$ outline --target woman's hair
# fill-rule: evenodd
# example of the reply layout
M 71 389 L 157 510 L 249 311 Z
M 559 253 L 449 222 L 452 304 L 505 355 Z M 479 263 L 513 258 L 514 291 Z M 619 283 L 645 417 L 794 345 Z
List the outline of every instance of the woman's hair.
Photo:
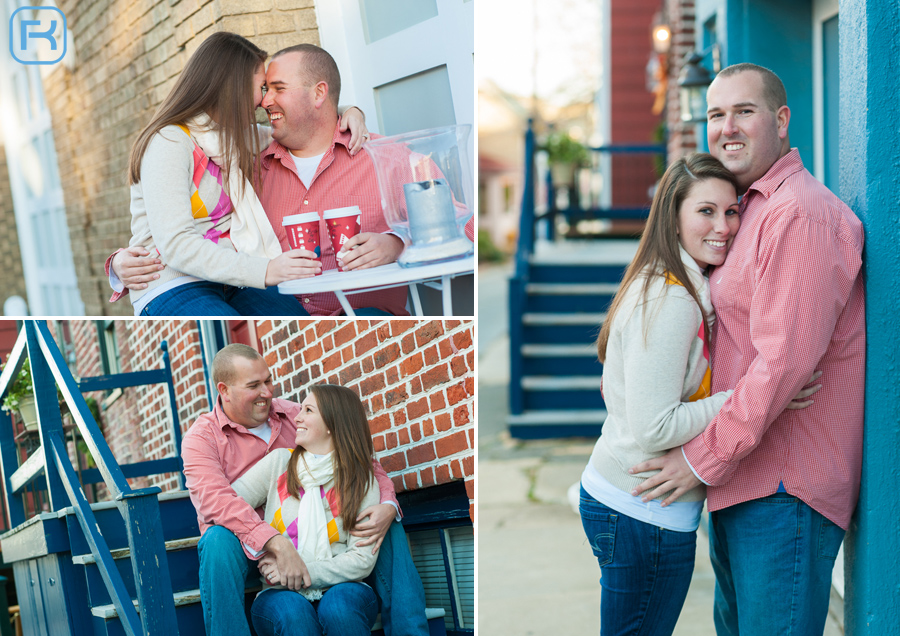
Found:
M 715 158 L 708 153 L 693 153 L 675 161 L 669 166 L 658 185 L 652 202 L 647 222 L 635 256 L 626 270 L 619 289 L 609 309 L 597 340 L 598 359 L 605 363 L 608 340 L 612 324 L 628 288 L 643 275 L 642 297 L 645 301 L 654 276 L 663 276 L 667 273 L 682 284 L 700 308 L 707 332 L 709 328 L 709 320 L 680 255 L 678 233 L 678 218 L 680 207 L 694 185 L 710 179 L 718 179 L 729 183 L 737 189 L 737 178 Z
M 309 390 L 315 398 L 319 413 L 332 437 L 334 449 L 334 477 L 340 516 L 345 530 L 350 531 L 355 527 L 357 515 L 374 475 L 372 462 L 374 450 L 365 410 L 360 399 L 353 390 L 337 385 L 319 384 L 311 386 Z M 292 454 L 288 464 L 287 490 L 293 496 L 298 499 L 301 485 L 298 475 L 298 463 L 305 450 L 299 447 Z
M 253 76 L 267 58 L 267 53 L 242 36 L 228 32 L 216 32 L 204 40 L 190 58 L 171 91 L 159 107 L 150 122 L 142 131 L 132 147 L 129 168 L 129 186 L 140 182 L 140 167 L 145 152 L 153 136 L 165 126 L 185 124 L 189 119 L 202 113 L 215 114 L 224 158 L 222 168 L 226 192 L 231 196 L 241 194 L 228 192 L 229 168 L 234 160 L 238 168 L 256 184 L 258 180 L 258 170 L 254 172 L 254 157 L 259 154 L 259 139 L 252 129 L 256 122 L 254 109 L 250 106 L 254 95 Z

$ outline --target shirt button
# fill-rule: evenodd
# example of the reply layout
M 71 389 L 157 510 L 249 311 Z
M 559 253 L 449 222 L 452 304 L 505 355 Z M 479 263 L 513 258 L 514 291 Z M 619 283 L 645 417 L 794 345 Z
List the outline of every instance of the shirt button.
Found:
M 304 298 L 303 301 L 305 303 L 309 303 L 310 301 L 310 299 L 308 298 Z
M 309 201 L 307 200 L 305 200 L 304 203 L 304 205 L 309 205 Z

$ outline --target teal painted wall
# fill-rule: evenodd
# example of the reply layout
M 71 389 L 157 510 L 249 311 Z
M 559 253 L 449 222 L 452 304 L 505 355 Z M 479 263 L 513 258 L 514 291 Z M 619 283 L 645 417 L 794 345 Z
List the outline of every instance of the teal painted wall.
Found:
M 846 557 L 845 633 L 849 636 L 894 636 L 900 633 L 900 500 L 892 490 L 900 481 L 900 333 L 897 316 L 897 300 L 900 296 L 900 228 L 897 205 L 900 176 L 900 111 L 896 102 L 900 91 L 900 3 L 881 0 L 841 0 L 840 5 L 840 185 L 842 197 L 857 214 L 865 225 L 867 293 L 867 371 L 864 449 L 860 498 L 845 545 Z

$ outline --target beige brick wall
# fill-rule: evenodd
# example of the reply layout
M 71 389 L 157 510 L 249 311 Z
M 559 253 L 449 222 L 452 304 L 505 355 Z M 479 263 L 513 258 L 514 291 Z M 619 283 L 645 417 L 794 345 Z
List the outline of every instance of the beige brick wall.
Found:
M 301 42 L 319 43 L 313 0 L 95 0 L 69 0 L 58 3 L 66 16 L 76 54 L 76 68 L 71 72 L 59 64 L 45 80 L 45 92 L 51 113 L 77 277 L 87 315 L 130 315 L 132 311 L 127 299 L 111 305 L 107 302 L 109 291 L 103 267 L 106 257 L 130 238 L 129 191 L 127 185 L 127 165 L 131 144 L 170 89 L 188 57 L 211 32 L 233 29 L 270 53 Z

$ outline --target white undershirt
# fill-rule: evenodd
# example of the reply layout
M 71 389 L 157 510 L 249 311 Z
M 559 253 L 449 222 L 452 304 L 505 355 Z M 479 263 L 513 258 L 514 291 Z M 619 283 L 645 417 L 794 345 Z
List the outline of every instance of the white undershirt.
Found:
M 268 445 L 270 441 L 271 437 L 272 430 L 270 425 L 267 420 L 267 422 L 261 425 L 255 427 L 251 427 L 247 428 L 248 431 L 261 439 Z
M 324 152 L 314 157 L 299 157 L 290 152 L 289 155 L 293 160 L 296 173 L 305 187 L 308 189 L 311 182 L 325 153 Z

